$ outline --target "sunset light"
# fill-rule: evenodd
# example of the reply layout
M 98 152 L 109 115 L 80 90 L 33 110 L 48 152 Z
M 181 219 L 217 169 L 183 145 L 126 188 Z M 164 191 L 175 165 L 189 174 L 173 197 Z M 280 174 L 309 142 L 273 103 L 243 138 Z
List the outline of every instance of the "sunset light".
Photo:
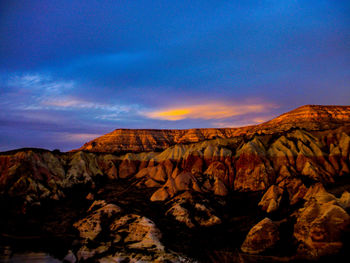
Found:
M 184 106 L 176 108 L 167 108 L 151 112 L 144 113 L 147 117 L 155 119 L 175 121 L 179 120 L 188 119 L 198 119 L 211 120 L 231 118 L 235 116 L 243 115 L 251 113 L 259 113 L 266 112 L 272 109 L 277 107 L 276 105 L 265 103 L 267 104 L 253 104 L 232 105 L 221 103 L 215 102 L 217 103 L 211 103 L 200 105 L 192 105 Z

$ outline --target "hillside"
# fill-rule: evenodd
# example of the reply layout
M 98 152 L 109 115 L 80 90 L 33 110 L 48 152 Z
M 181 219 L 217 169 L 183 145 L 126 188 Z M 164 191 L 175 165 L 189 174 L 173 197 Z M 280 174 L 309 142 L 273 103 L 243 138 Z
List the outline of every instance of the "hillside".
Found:
M 350 106 L 332 106 L 306 105 L 293 110 L 267 122 L 257 125 L 238 128 L 215 128 L 199 129 L 177 130 L 135 129 L 118 129 L 112 132 L 97 138 L 85 144 L 75 151 L 82 150 L 92 152 L 103 152 L 107 153 L 126 152 L 139 152 L 146 151 L 163 150 L 170 146 L 181 143 L 184 144 L 198 142 L 215 138 L 231 138 L 244 135 L 247 136 L 258 133 L 270 134 L 287 131 L 291 129 L 299 128 L 311 131 L 318 130 L 333 129 L 346 123 L 350 123 Z
M 260 125 L 234 129 L 152 130 L 118 130 L 95 140 L 100 147 L 105 146 L 110 153 L 93 153 L 88 150 L 63 153 L 32 149 L 23 149 L 0 154 L 0 208 L 3 215 L 0 220 L 0 247 L 11 247 L 15 250 L 24 250 L 31 246 L 43 248 L 61 260 L 65 257 L 80 262 L 118 262 L 122 261 L 165 262 L 274 262 L 319 260 L 332 261 L 350 257 L 350 106 L 304 106 Z

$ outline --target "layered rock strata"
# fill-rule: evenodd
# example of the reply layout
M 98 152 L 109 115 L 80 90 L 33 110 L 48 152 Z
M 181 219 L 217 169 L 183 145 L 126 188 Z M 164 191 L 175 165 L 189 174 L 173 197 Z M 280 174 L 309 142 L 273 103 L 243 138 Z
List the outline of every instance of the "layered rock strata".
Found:
M 236 136 L 225 129 L 161 132 L 159 137 L 151 139 L 146 130 L 142 139 L 137 129 L 116 137 L 97 139 L 99 147 L 106 147 L 106 152 L 114 152 L 118 144 L 117 154 L 109 153 L 92 153 L 93 149 L 66 153 L 61 153 L 35 149 L 19 150 L 0 154 L 0 196 L 22 216 L 46 203 L 63 201 L 72 191 L 84 196 L 91 205 L 72 225 L 79 233 L 79 243 L 75 245 L 67 256 L 82 261 L 116 262 L 124 260 L 136 261 L 189 262 L 189 258 L 167 247 L 171 242 L 163 243 L 170 239 L 160 230 L 169 229 L 169 225 L 191 234 L 206 231 L 215 235 L 215 230 L 234 225 L 237 219 L 245 228 L 244 238 L 238 237 L 240 244 L 236 247 L 243 255 L 278 253 L 284 242 L 296 249 L 290 259 L 318 259 L 325 256 L 338 254 L 348 245 L 343 237 L 349 233 L 350 185 L 350 131 L 348 107 L 330 107 L 306 106 L 295 110 L 266 123 L 249 136 Z M 242 208 L 246 194 L 254 194 L 261 199 L 254 204 L 254 214 Z M 94 199 L 104 195 L 107 199 L 111 194 L 113 202 Z M 147 206 L 157 209 L 156 213 L 144 212 Z M 242 210 L 250 215 L 242 214 L 236 219 L 231 219 Z M 118 184 L 126 185 L 120 192 L 116 191 Z M 138 202 L 142 204 L 142 208 L 137 208 Z M 136 197 L 132 195 L 136 192 L 141 193 Z M 246 133 L 254 130 L 248 127 Z M 288 224 L 288 232 L 283 228 Z
M 90 141 L 77 150 L 93 152 L 107 152 L 111 153 L 122 152 L 135 152 L 163 150 L 173 145 L 182 143 L 183 144 L 193 143 L 218 138 L 231 138 L 239 136 L 249 136 L 253 134 L 270 134 L 287 131 L 291 129 L 298 128 L 305 129 L 309 131 L 331 129 L 336 128 L 350 122 L 350 106 L 332 106 L 306 105 L 284 114 L 270 121 L 257 125 L 238 128 L 226 128 L 218 129 L 214 128 L 202 129 L 174 130 L 131 129 L 119 129 Z

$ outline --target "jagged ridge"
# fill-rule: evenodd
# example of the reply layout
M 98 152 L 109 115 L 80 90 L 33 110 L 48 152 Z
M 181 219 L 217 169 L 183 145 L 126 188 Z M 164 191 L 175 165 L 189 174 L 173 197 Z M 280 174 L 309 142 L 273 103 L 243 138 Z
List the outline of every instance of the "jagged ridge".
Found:
M 135 152 L 163 150 L 175 144 L 184 143 L 182 144 L 192 143 L 215 138 L 232 138 L 238 136 L 247 135 L 247 136 L 258 133 L 271 134 L 279 132 L 287 131 L 294 128 L 302 128 L 310 131 L 317 130 L 333 129 L 345 123 L 350 123 L 350 106 L 333 106 L 305 105 L 282 115 L 270 121 L 257 125 L 238 128 L 216 128 L 196 129 L 178 130 L 136 129 L 118 129 L 112 132 L 97 138 L 85 144 L 75 151 L 82 150 L 92 152 L 114 153 L 119 152 Z

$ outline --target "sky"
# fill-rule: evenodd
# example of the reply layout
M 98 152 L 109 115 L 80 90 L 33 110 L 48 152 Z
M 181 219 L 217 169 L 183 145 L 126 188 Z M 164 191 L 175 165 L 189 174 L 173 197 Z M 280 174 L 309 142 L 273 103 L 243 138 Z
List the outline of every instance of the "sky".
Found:
M 66 151 L 79 147 L 87 141 L 118 128 L 176 129 L 218 127 L 236 127 L 261 123 L 304 104 L 350 105 L 350 2 L 334 0 L 282 1 L 278 0 L 262 1 L 239 0 L 235 1 L 155 1 L 52 0 L 10 1 L 0 1 L 0 151 L 24 147 L 36 147 Z

